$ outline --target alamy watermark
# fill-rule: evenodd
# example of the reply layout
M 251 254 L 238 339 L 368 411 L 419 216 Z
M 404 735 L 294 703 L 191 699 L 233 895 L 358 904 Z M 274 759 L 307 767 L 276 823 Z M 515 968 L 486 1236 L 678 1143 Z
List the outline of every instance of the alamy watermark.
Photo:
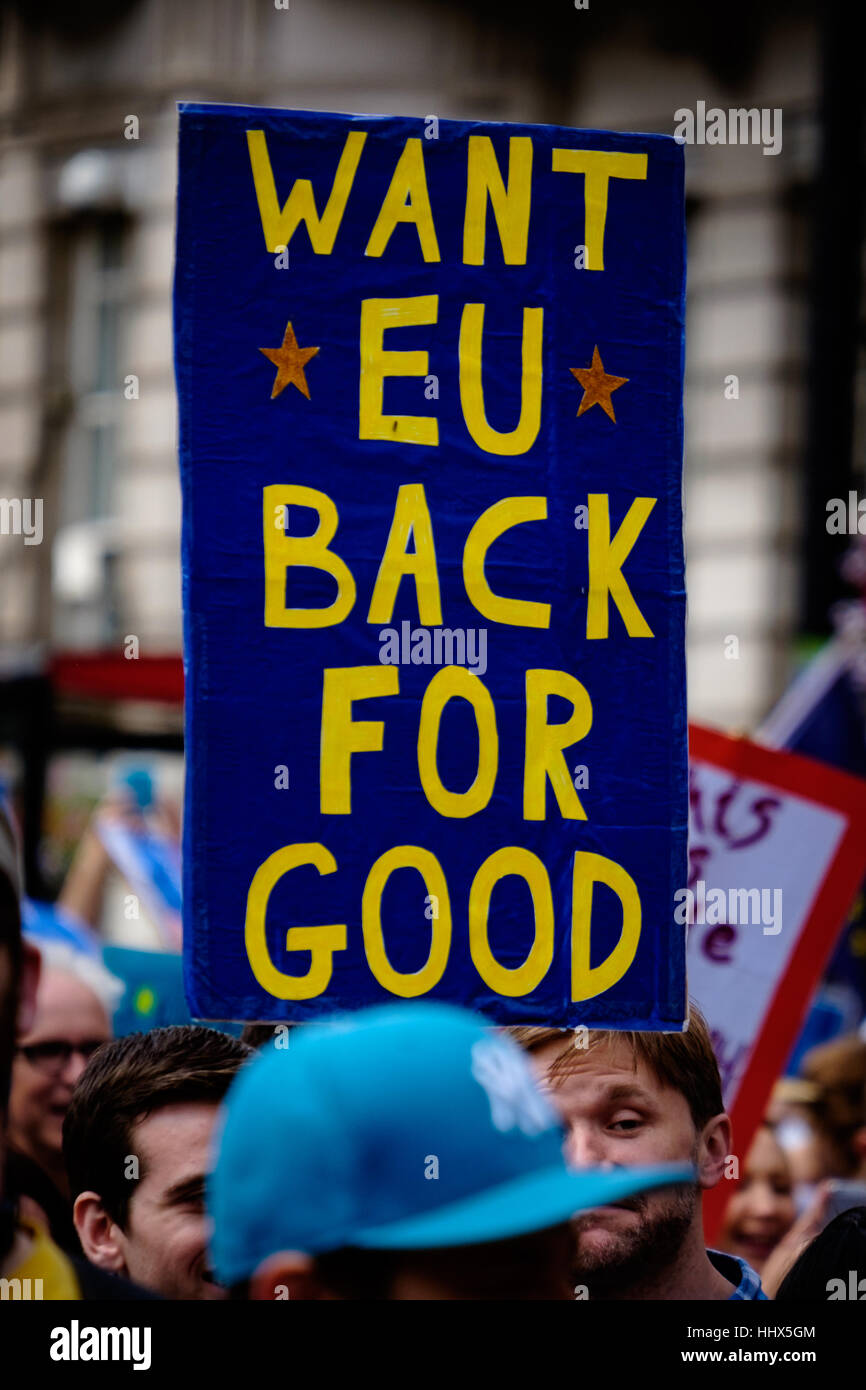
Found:
M 43 1278 L 5 1278 L 0 1278 L 0 1301 L 24 1301 L 43 1300 Z
M 782 889 L 715 888 L 708 890 L 705 881 L 699 879 L 694 888 L 681 888 L 674 893 L 674 921 L 678 924 L 720 925 L 720 923 L 763 925 L 763 935 L 778 935 L 782 928 Z
M 52 1329 L 49 1356 L 54 1361 L 119 1361 L 133 1362 L 133 1371 L 148 1370 L 151 1365 L 152 1328 L 139 1326 L 81 1326 L 79 1319 L 72 1319 L 69 1326 L 60 1325 Z
M 43 498 L 32 499 L 8 498 L 0 498 L 0 535 L 24 535 L 24 545 L 40 545 L 43 538 Z
M 830 534 L 866 535 L 866 498 L 858 498 L 857 492 L 853 489 L 848 492 L 847 499 L 839 498 L 829 499 L 826 504 L 827 517 L 826 522 L 826 530 Z
M 679 144 L 704 145 L 744 144 L 763 145 L 763 155 L 778 155 L 782 149 L 782 108 L 732 108 L 728 110 L 712 107 L 708 109 L 704 100 L 698 100 L 694 111 L 688 108 L 679 108 L 674 114 L 675 128 L 673 134 Z
M 828 1301 L 850 1300 L 857 1301 L 866 1301 L 866 1278 L 859 1277 L 859 1271 L 849 1270 L 847 1282 L 841 1277 L 831 1278 L 826 1285 Z
M 464 666 L 478 676 L 484 675 L 487 669 L 487 630 L 483 628 L 413 628 L 409 620 L 404 620 L 399 628 L 382 628 L 379 633 L 379 664 L 408 665 L 457 665 Z

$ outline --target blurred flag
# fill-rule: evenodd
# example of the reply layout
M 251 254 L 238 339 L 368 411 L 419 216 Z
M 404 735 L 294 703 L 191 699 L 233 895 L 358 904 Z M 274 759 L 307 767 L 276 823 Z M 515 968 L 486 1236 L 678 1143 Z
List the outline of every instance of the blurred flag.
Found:
M 40 942 L 53 941 L 84 953 L 96 959 L 100 958 L 102 947 L 98 935 L 74 914 L 56 904 L 24 898 L 21 904 L 22 930 L 38 946 Z
M 107 969 L 124 983 L 125 991 L 116 1008 L 113 1021 L 115 1036 L 120 1037 L 132 1032 L 147 1031 L 153 1028 L 193 1023 L 184 994 L 182 958 L 179 954 L 106 945 L 103 951 L 103 960 Z M 236 1036 L 240 1035 L 241 1025 L 208 1022 L 207 1026 Z
M 99 816 L 95 822 L 95 828 L 112 861 L 157 926 L 164 946 L 169 949 L 180 950 L 182 936 L 181 909 L 181 858 L 179 844 L 161 829 L 152 825 L 143 814 L 136 820 Z
M 125 991 L 114 1014 L 114 1029 L 116 1037 L 157 1027 L 190 1023 L 191 1019 L 186 1003 L 183 987 L 182 959 L 179 954 L 134 949 L 117 946 L 105 946 L 103 953 L 104 965 L 124 983 Z

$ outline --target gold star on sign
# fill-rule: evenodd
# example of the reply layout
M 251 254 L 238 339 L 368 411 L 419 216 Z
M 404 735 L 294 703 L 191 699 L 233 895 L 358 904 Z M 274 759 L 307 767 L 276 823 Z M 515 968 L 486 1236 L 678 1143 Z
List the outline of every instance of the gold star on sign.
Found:
M 304 371 L 305 364 L 319 351 L 319 347 L 299 348 L 291 321 L 287 325 L 282 345 L 276 349 L 261 348 L 259 349 L 278 369 L 271 394 L 271 399 L 277 397 L 289 383 L 293 384 L 310 400 L 310 395 Z
M 577 412 L 578 417 L 595 404 L 599 404 L 612 421 L 616 423 L 611 397 L 612 393 L 630 379 L 605 374 L 597 345 L 593 352 L 591 368 L 573 368 L 569 369 L 585 390 Z

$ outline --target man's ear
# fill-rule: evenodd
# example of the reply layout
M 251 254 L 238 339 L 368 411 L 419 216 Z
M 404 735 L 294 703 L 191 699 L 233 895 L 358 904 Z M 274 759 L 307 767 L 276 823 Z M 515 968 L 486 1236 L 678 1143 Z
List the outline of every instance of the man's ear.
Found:
M 104 1209 L 101 1198 L 93 1191 L 85 1191 L 76 1198 L 73 1208 L 73 1220 L 84 1254 L 89 1261 L 100 1268 L 114 1273 L 125 1274 L 126 1270 L 121 1231 Z
M 698 1185 L 705 1190 L 715 1187 L 724 1175 L 726 1161 L 731 1152 L 732 1138 L 732 1128 L 729 1116 L 725 1113 L 721 1113 L 709 1121 L 704 1127 L 699 1138 L 697 1162 Z
M 309 1255 L 295 1251 L 281 1251 L 270 1256 L 257 1267 L 249 1282 L 249 1297 L 251 1301 L 318 1301 L 332 1297 L 316 1276 L 314 1260 Z
M 19 1038 L 26 1037 L 34 1025 L 36 1010 L 36 997 L 41 968 L 41 957 L 37 948 L 25 939 L 22 944 L 16 1027 Z

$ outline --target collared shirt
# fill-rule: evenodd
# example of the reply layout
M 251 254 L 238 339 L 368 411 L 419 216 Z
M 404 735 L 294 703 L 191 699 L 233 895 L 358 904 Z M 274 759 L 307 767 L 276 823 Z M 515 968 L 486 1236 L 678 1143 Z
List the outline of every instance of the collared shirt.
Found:
M 718 1272 L 735 1286 L 729 1301 L 768 1300 L 762 1288 L 760 1276 L 746 1261 L 738 1257 L 708 1248 L 707 1254 L 711 1262 Z

